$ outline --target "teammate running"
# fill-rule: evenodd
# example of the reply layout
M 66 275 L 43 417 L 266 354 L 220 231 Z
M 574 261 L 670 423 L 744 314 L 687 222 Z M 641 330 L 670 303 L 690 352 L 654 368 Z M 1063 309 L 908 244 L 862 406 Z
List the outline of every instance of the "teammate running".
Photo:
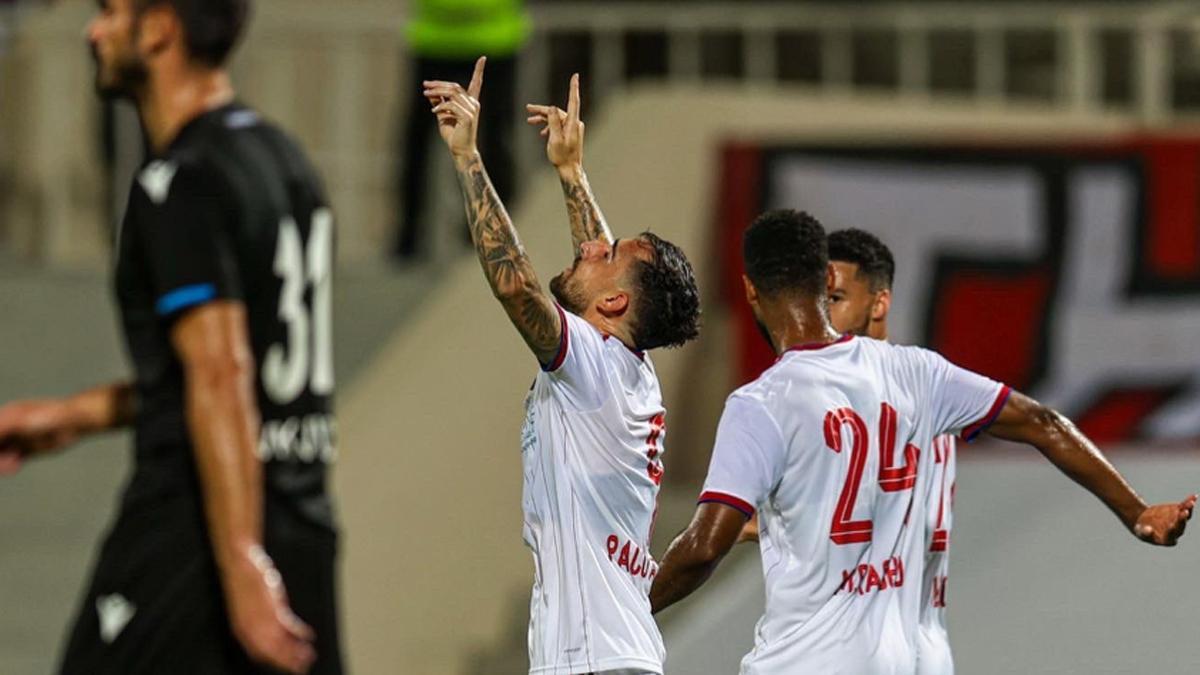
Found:
M 425 89 L 461 180 L 472 238 L 491 289 L 542 367 L 526 400 L 526 417 L 522 433 L 524 538 L 533 554 L 535 567 L 529 631 L 530 672 L 563 675 L 605 672 L 662 674 L 664 649 L 647 597 L 657 566 L 648 553 L 657 496 L 663 473 L 664 411 L 659 384 L 647 350 L 684 344 L 698 335 L 699 295 L 690 265 L 679 248 L 650 233 L 614 241 L 590 193 L 582 169 L 583 125 L 579 118 L 579 77 L 573 77 L 567 111 L 541 106 L 531 108 L 531 123 L 547 125 L 548 156 L 559 171 L 567 197 L 576 261 L 550 282 L 551 294 L 545 293 L 482 164 L 475 142 L 484 64 L 481 57 L 467 91 L 453 82 L 426 81 Z
M 1174 545 L 1191 515 L 1196 499 L 1148 507 L 1092 444 L 1064 417 L 1003 385 L 952 365 L 934 352 L 835 333 L 825 307 L 832 279 L 824 230 L 809 214 L 778 210 L 759 217 L 744 235 L 745 293 L 763 332 L 780 357 L 774 366 L 730 396 L 719 427 L 708 478 L 692 523 L 670 546 L 650 595 L 656 612 L 687 596 L 703 583 L 737 539 L 747 518 L 758 511 L 773 554 L 766 569 L 767 607 L 756 629 L 756 647 L 742 662 L 742 673 L 914 673 L 922 589 L 907 576 L 923 566 L 934 438 L 955 432 L 970 440 L 986 429 L 998 437 L 1034 445 L 1055 465 L 1102 500 L 1138 538 L 1157 545 Z
M 60 666 L 63 674 L 340 673 L 334 569 L 336 538 L 325 467 L 334 458 L 333 379 L 330 323 L 333 220 L 318 177 L 295 142 L 237 102 L 224 65 L 247 20 L 247 0 L 103 0 L 87 31 L 97 63 L 96 86 L 102 96 L 133 99 L 146 131 L 151 155 L 132 185 L 128 212 L 118 236 L 115 287 L 135 378 L 61 400 L 14 403 L 0 409 L 0 464 L 10 473 L 26 458 L 41 455 L 88 434 L 133 425 L 135 433 L 135 469 L 99 558 Z

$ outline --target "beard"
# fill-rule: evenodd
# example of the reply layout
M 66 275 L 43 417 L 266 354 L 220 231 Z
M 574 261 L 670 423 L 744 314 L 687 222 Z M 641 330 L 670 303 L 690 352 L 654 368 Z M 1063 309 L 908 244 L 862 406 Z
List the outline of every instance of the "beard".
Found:
M 580 315 L 586 310 L 587 302 L 585 297 L 578 285 L 572 283 L 573 279 L 569 271 L 558 274 L 550 280 L 550 290 L 555 299 L 563 309 L 573 314 Z
M 97 93 L 102 99 L 109 100 L 124 98 L 133 98 L 137 92 L 148 79 L 148 69 L 145 63 L 136 55 L 124 61 L 116 61 L 106 68 L 97 50 L 92 49 L 95 68 L 95 88 Z

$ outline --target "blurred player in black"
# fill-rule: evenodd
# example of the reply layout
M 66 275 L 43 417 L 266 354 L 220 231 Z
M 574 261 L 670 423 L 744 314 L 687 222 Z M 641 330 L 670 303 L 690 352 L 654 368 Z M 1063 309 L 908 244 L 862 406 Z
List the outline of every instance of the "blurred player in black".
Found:
M 330 317 L 333 219 L 314 171 L 294 141 L 237 102 L 224 65 L 246 22 L 249 0 L 103 0 L 87 32 L 97 60 L 96 86 L 103 96 L 126 96 L 137 104 L 152 154 L 137 176 L 119 236 L 115 288 L 135 374 L 132 381 L 105 386 L 62 400 L 21 402 L 0 408 L 0 472 L 14 472 L 24 459 L 54 450 L 90 433 L 133 425 L 136 464 L 64 652 L 60 672 L 70 674 L 341 673 L 334 582 L 335 524 L 325 486 L 327 465 L 335 455 Z

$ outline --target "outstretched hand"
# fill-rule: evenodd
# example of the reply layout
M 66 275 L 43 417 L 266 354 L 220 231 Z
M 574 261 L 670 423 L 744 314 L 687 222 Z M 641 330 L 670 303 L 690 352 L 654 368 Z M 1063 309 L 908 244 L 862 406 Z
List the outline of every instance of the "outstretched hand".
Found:
M 457 156 L 473 155 L 477 150 L 476 140 L 480 108 L 479 98 L 482 87 L 486 57 L 480 57 L 476 62 L 474 72 L 468 87 L 464 90 L 460 84 L 446 81 L 423 81 L 424 95 L 432 106 L 432 111 L 437 117 L 439 133 L 453 154 Z
M 585 126 L 580 117 L 580 79 L 577 72 L 571 77 L 568 103 L 566 110 L 550 105 L 527 104 L 528 124 L 543 127 L 539 134 L 547 140 L 547 158 L 559 171 L 582 167 Z
M 1138 518 L 1133 529 L 1135 536 L 1147 543 L 1164 546 L 1174 546 L 1179 538 L 1183 535 L 1187 522 L 1191 517 L 1197 502 L 1198 495 L 1192 495 L 1181 502 L 1148 506 Z
M 27 458 L 59 449 L 75 441 L 79 435 L 71 421 L 69 407 L 59 400 L 43 400 L 11 403 L 0 407 L 0 476 L 15 474 L 20 469 Z

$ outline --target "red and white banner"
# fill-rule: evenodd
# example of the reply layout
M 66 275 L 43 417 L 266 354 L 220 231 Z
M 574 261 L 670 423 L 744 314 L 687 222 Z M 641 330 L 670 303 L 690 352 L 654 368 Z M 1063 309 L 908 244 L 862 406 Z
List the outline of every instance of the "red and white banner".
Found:
M 830 231 L 855 226 L 878 234 L 895 252 L 897 271 L 890 325 L 894 341 L 930 346 L 962 365 L 1001 380 L 1066 411 L 1098 442 L 1200 438 L 1200 138 L 1155 136 L 1066 146 L 955 146 L 787 147 L 727 146 L 723 153 L 719 237 L 725 299 L 737 317 L 741 379 L 751 379 L 774 359 L 754 327 L 741 293 L 741 231 L 764 209 L 786 207 L 811 211 Z

